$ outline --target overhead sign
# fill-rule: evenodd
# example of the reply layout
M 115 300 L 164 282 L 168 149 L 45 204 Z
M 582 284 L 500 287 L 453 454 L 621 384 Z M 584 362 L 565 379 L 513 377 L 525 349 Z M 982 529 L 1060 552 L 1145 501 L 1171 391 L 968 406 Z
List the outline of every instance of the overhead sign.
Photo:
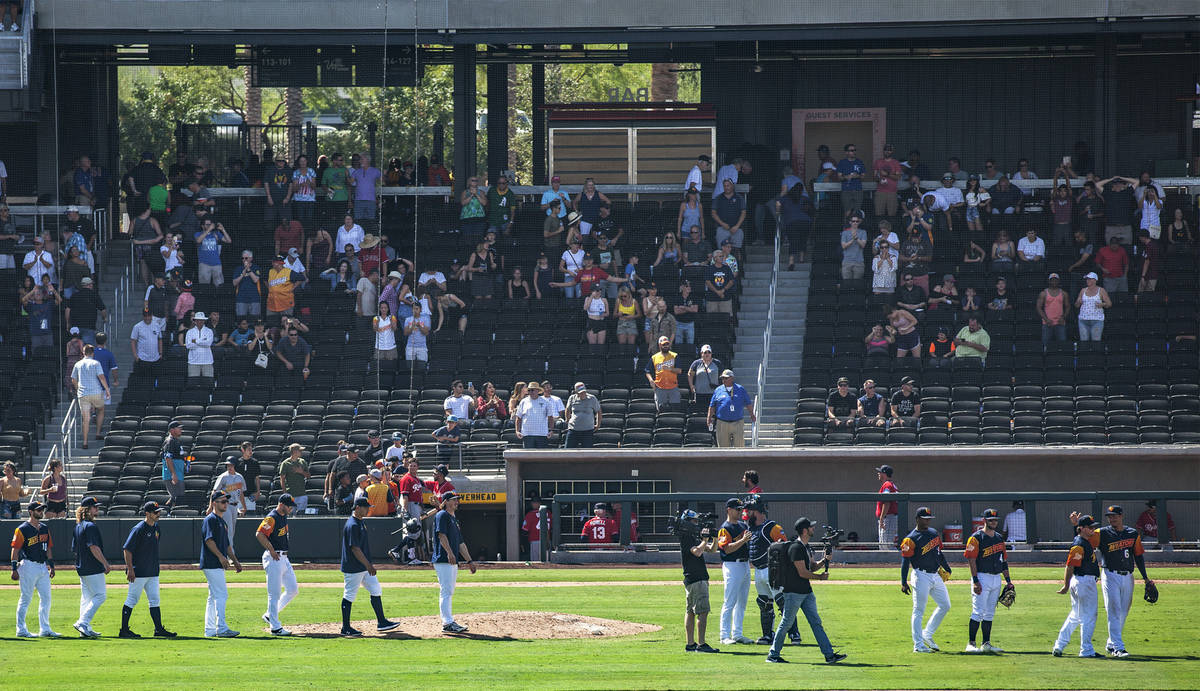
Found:
M 384 46 L 356 46 L 354 59 L 356 67 L 355 85 L 360 86 L 415 86 L 417 81 L 423 73 L 424 65 L 416 66 L 416 46 L 411 44 L 387 45 L 385 52 Z
M 353 49 L 349 46 L 331 46 L 321 48 L 318 62 L 320 85 L 324 87 L 331 86 L 354 86 L 353 71 Z
M 485 505 L 492 504 L 505 504 L 507 499 L 507 492 L 463 492 L 458 494 L 460 500 L 460 504 Z M 429 492 L 424 492 L 422 496 L 422 502 L 426 504 L 431 504 L 435 503 L 434 495 Z
M 279 87 L 318 86 L 318 53 L 316 47 L 259 46 L 256 50 L 258 69 L 256 70 L 257 80 L 256 86 Z

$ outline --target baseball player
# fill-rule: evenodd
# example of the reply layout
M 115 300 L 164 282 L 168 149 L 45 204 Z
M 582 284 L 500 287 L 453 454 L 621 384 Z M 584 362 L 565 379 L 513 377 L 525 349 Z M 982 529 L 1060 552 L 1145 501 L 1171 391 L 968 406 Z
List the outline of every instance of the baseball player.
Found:
M 1072 543 L 1065 568 L 1063 586 L 1057 591 L 1059 595 L 1070 593 L 1072 605 L 1071 610 L 1059 633 L 1051 653 L 1057 657 L 1061 656 L 1075 628 L 1080 628 L 1081 642 L 1079 658 L 1104 658 L 1103 654 L 1096 652 L 1093 647 L 1092 638 L 1097 616 L 1097 602 L 1096 587 L 1100 572 L 1098 560 L 1092 543 L 1097 523 L 1091 515 L 1082 515 L 1076 522 L 1079 532 Z
M 344 525 L 341 538 L 341 570 L 344 581 L 344 594 L 341 602 L 342 618 L 341 636 L 358 636 L 363 634 L 350 626 L 352 606 L 360 586 L 365 586 L 370 596 L 370 601 L 377 618 L 377 631 L 384 632 L 396 629 L 400 624 L 388 620 L 384 614 L 382 603 L 382 588 L 376 576 L 376 570 L 371 561 L 368 538 L 364 519 L 370 509 L 370 502 L 363 496 L 354 501 L 353 512 Z
M 262 565 L 266 575 L 268 595 L 268 610 L 262 617 L 269 626 L 272 634 L 276 636 L 288 636 L 292 633 L 283 627 L 279 620 L 279 613 L 288 605 L 298 592 L 298 583 L 289 559 L 288 517 L 297 504 L 291 495 L 285 493 L 280 496 L 276 507 L 261 521 L 255 536 L 259 544 L 263 546 Z
M 584 542 L 595 544 L 613 544 L 619 542 L 619 527 L 616 520 L 608 516 L 607 508 L 604 503 L 595 503 L 594 508 L 594 516 L 584 524 L 581 535 Z
M 774 607 L 778 605 L 782 617 L 784 606 L 782 591 L 771 588 L 768 575 L 767 552 L 771 543 L 786 541 L 786 536 L 782 528 L 776 522 L 768 520 L 766 503 L 759 497 L 753 494 L 744 506 L 749 517 L 748 527 L 751 534 L 749 542 L 748 558 L 754 575 L 754 584 L 757 595 L 756 601 L 760 609 L 760 621 L 762 636 L 755 643 L 763 645 L 773 645 L 775 631 L 774 622 Z M 797 623 L 794 622 L 788 633 L 790 641 L 798 645 L 801 641 Z
M 1101 574 L 1101 589 L 1107 613 L 1108 635 L 1106 646 L 1107 652 L 1115 657 L 1128 657 L 1123 640 L 1123 629 L 1131 605 L 1133 592 L 1133 568 L 1135 564 L 1145 583 L 1154 583 L 1147 576 L 1140 533 L 1135 529 L 1124 525 L 1122 506 L 1114 505 L 1107 507 L 1105 515 L 1110 524 L 1098 530 L 1096 544 L 1103 567 Z
M 23 638 L 35 637 L 26 627 L 26 614 L 35 590 L 38 594 L 39 636 L 49 638 L 62 637 L 51 629 L 49 617 L 51 604 L 51 594 L 50 579 L 56 574 L 52 558 L 52 543 L 47 526 L 41 522 L 46 508 L 42 502 L 34 500 L 28 505 L 29 519 L 15 528 L 11 545 L 11 579 L 19 581 L 20 593 L 16 614 L 17 636 Z
M 226 523 L 231 540 L 235 533 L 235 523 L 237 518 L 246 514 L 246 508 L 244 500 L 246 483 L 244 476 L 239 473 L 238 469 L 237 456 L 229 455 L 225 461 L 225 472 L 219 475 L 214 482 L 212 490 L 225 492 L 230 500 L 222 517 Z
M 525 515 L 520 529 L 527 539 L 530 551 L 529 557 L 530 561 L 542 561 L 540 522 L 539 512 L 543 501 L 538 497 L 530 497 L 530 504 L 531 508 Z M 547 526 L 552 519 L 552 516 L 548 510 L 547 517 Z
M 916 512 L 916 527 L 901 541 L 900 550 L 903 558 L 901 572 L 901 592 L 907 595 L 911 593 L 913 600 L 911 620 L 911 632 L 915 653 L 930 653 L 940 650 L 932 636 L 951 607 L 948 591 L 939 571 L 944 570 L 948 576 L 951 571 L 941 550 L 941 538 L 937 531 L 929 526 L 934 516 L 928 507 L 919 507 Z M 937 607 L 922 630 L 922 621 L 928 598 L 933 599 Z M 911 585 L 909 578 L 910 567 L 912 571 Z
M 984 528 L 974 533 L 968 538 L 964 552 L 972 576 L 972 610 L 969 621 L 969 642 L 965 649 L 967 653 L 983 652 L 1002 653 L 1003 650 L 991 644 L 990 636 L 995 609 L 1002 589 L 1000 576 L 1003 575 L 1005 583 L 1011 585 L 1004 538 L 997 531 L 999 516 L 997 510 L 989 508 L 983 512 Z M 976 647 L 977 632 L 982 628 L 983 646 Z
M 73 544 L 76 556 L 75 564 L 81 587 L 80 606 L 80 617 L 73 625 L 83 638 L 97 638 L 101 635 L 90 628 L 90 624 L 97 610 L 106 600 L 105 576 L 111 569 L 103 553 L 103 542 L 101 534 L 94 521 L 98 512 L 99 502 L 93 497 L 84 497 L 76 511 L 77 522 L 74 531 Z
M 439 606 L 444 632 L 451 633 L 462 633 L 468 629 L 454 621 L 452 611 L 452 598 L 456 586 L 460 558 L 465 561 L 471 573 L 476 573 L 476 566 L 462 537 L 459 523 L 456 513 L 460 501 L 458 495 L 451 490 L 442 495 L 442 509 L 434 517 L 435 534 L 433 562 L 439 585 Z
M 734 497 L 726 501 L 727 519 L 718 530 L 717 543 L 721 560 L 724 586 L 723 603 L 720 620 L 720 640 L 721 644 L 755 643 L 743 635 L 743 624 L 750 582 L 749 543 L 752 533 L 746 524 L 739 520 L 743 504 L 740 499 Z
M 160 531 L 157 523 L 163 509 L 157 502 L 149 501 L 140 508 L 145 519 L 134 526 L 122 547 L 126 578 L 129 584 L 127 595 L 122 611 L 122 627 L 119 633 L 119 638 L 142 638 L 129 628 L 129 621 L 134 608 L 140 599 L 142 592 L 146 594 L 151 618 L 155 626 L 154 637 L 175 638 L 177 633 L 166 630 L 162 624 L 159 595 L 159 553 Z
M 222 491 L 215 491 L 211 496 L 209 510 L 202 523 L 201 534 L 202 542 L 200 556 L 200 567 L 208 584 L 208 596 L 206 601 L 204 637 L 232 638 L 241 634 L 232 629 L 227 625 L 225 611 L 228 595 L 225 572 L 232 564 L 238 573 L 242 572 L 242 567 L 236 556 L 227 525 L 222 517 L 231 501 L 229 495 Z

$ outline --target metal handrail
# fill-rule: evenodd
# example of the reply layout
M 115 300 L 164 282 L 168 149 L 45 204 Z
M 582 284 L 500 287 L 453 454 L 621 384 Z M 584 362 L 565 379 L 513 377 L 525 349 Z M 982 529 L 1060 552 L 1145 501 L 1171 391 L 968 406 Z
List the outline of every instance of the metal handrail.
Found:
M 506 465 L 503 455 L 508 446 L 508 442 L 503 440 L 495 441 L 464 441 L 454 444 L 454 449 L 443 452 L 438 448 L 444 445 L 437 442 L 416 442 L 408 445 L 421 460 L 427 460 L 432 456 L 440 463 L 445 459 L 452 461 L 457 458 L 457 470 L 471 469 L 486 470 L 503 469 Z M 446 454 L 450 454 L 448 459 Z
M 78 399 L 73 398 L 71 402 L 60 426 L 60 434 L 64 466 L 72 458 L 75 445 L 77 441 L 77 423 L 80 412 L 78 404 Z
M 41 478 L 45 478 L 48 474 L 51 461 L 55 460 L 58 454 L 59 445 L 55 443 L 51 448 L 48 454 L 46 462 L 43 467 L 40 477 L 35 488 L 30 496 L 30 502 L 37 500 L 41 492 Z M 64 460 L 63 477 L 67 478 L 67 465 Z
M 667 184 L 615 184 L 611 185 L 597 185 L 597 189 L 608 194 L 670 194 L 678 197 L 682 195 L 683 189 L 681 185 Z M 379 196 L 446 196 L 455 194 L 455 187 L 447 186 L 396 187 L 385 186 L 379 188 Z M 208 190 L 212 197 L 265 197 L 266 191 L 262 188 L 223 188 L 215 187 Z M 547 185 L 517 185 L 509 188 L 517 195 L 539 195 L 552 188 Z M 564 184 L 559 187 L 561 191 L 572 194 L 582 191 L 583 185 L 570 185 Z M 735 185 L 735 191 L 744 194 L 750 192 L 750 186 L 744 183 Z M 480 185 L 480 189 L 488 190 L 490 186 Z
M 765 398 L 764 390 L 769 360 L 770 344 L 775 313 L 775 302 L 779 271 L 781 246 L 781 235 L 777 218 L 774 236 L 774 256 L 769 289 L 769 297 L 766 327 L 763 334 L 763 347 L 762 360 L 758 368 L 757 374 L 756 395 L 754 404 L 755 420 L 752 426 L 752 439 L 751 446 L 757 448 L 759 444 L 759 438 L 760 420 Z
M 1169 178 L 1155 178 L 1154 182 L 1164 187 L 1200 187 L 1200 177 L 1173 177 Z M 1042 189 L 1054 189 L 1056 181 L 1052 178 L 1043 178 L 1030 180 L 1010 180 L 1013 185 L 1023 190 Z M 813 191 L 820 192 L 837 192 L 842 190 L 842 182 L 817 182 L 812 185 Z M 921 189 L 938 189 L 942 187 L 940 180 L 922 180 Z M 1072 188 L 1078 190 L 1087 182 L 1086 178 L 1072 178 L 1071 182 Z M 863 191 L 872 191 L 877 189 L 877 183 L 871 182 L 862 182 Z M 998 184 L 998 180 L 981 180 L 980 185 L 986 189 Z M 898 182 L 897 189 L 902 190 L 911 189 L 911 184 L 905 180 Z M 965 189 L 967 182 L 962 180 L 956 180 L 954 186 L 960 189 Z

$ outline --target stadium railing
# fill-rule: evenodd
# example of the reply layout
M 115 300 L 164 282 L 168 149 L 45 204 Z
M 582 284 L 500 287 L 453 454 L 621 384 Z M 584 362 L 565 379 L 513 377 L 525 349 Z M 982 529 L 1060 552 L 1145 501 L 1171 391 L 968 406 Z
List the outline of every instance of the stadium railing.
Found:
M 1155 178 L 1153 181 L 1164 188 L 1188 187 L 1193 194 L 1200 193 L 1200 177 L 1175 177 L 1171 178 Z M 1029 180 L 1019 180 L 1011 181 L 1013 185 L 1023 189 L 1042 189 L 1049 190 L 1054 188 L 1056 182 L 1050 178 Z M 840 192 L 842 187 L 840 182 L 820 182 L 812 185 L 814 192 Z M 922 180 L 921 189 L 937 189 L 942 187 L 940 180 Z M 1085 178 L 1073 178 L 1070 182 L 1073 191 L 1079 192 L 1087 181 Z M 874 191 L 877 187 L 877 183 L 871 182 L 862 182 L 863 191 Z M 981 186 L 986 189 L 996 185 L 999 180 L 981 180 Z M 905 180 L 901 180 L 898 184 L 898 189 L 903 190 L 910 189 L 911 185 Z M 966 181 L 955 181 L 955 187 L 965 189 Z
M 763 336 L 763 343 L 762 360 L 757 370 L 756 393 L 754 404 L 755 420 L 752 427 L 752 442 L 751 446 L 757 448 L 759 444 L 759 417 L 762 412 L 764 404 L 766 379 L 769 363 L 770 346 L 775 316 L 775 300 L 778 281 L 781 250 L 781 235 L 778 220 L 774 237 L 774 256 L 769 287 L 767 321 Z
M 425 461 L 436 458 L 436 463 L 444 463 L 452 469 L 474 471 L 503 471 L 505 467 L 503 455 L 508 446 L 507 441 L 465 441 L 444 450 L 439 449 L 440 443 L 420 442 L 411 444 L 409 448 L 413 449 L 419 459 Z

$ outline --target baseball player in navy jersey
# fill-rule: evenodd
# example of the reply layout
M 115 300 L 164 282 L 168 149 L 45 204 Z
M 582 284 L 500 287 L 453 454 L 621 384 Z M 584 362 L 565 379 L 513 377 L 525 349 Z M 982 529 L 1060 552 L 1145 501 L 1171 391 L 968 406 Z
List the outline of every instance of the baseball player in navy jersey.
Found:
M 1101 572 L 1093 544 L 1097 523 L 1090 515 L 1083 515 L 1075 522 L 1079 531 L 1070 548 L 1064 572 L 1064 584 L 1057 592 L 1061 594 L 1071 593 L 1071 610 L 1062 627 L 1051 653 L 1057 657 L 1061 656 L 1076 627 L 1080 629 L 1081 645 L 1079 658 L 1103 658 L 1104 654 L 1094 651 L 1092 640 L 1097 614 L 1097 581 Z
M 941 650 L 932 639 L 934 633 L 950 609 L 950 601 L 945 583 L 939 573 L 939 569 L 944 569 L 948 576 L 951 571 L 942 552 L 940 534 L 930 526 L 933 515 L 928 507 L 918 507 L 916 514 L 916 527 L 901 541 L 900 550 L 903 558 L 901 572 L 901 593 L 912 595 L 911 633 L 915 652 L 930 653 Z M 937 606 L 922 630 L 922 621 L 928 598 L 933 599 Z M 909 573 L 911 567 L 912 572 L 911 583 Z
M 26 627 L 26 615 L 35 590 L 39 596 L 39 637 L 56 638 L 62 637 L 51 629 L 49 617 L 51 604 L 51 594 L 50 579 L 56 574 L 52 558 L 52 543 L 48 528 L 42 521 L 46 507 L 42 502 L 34 500 L 28 506 L 29 518 L 15 529 L 11 543 L 12 580 L 19 580 L 20 594 L 16 612 L 17 636 L 23 638 L 35 637 Z
M 999 517 L 997 510 L 989 508 L 983 512 L 984 528 L 974 533 L 968 538 L 964 552 L 972 577 L 972 610 L 969 621 L 969 642 L 964 652 L 971 653 L 980 652 L 1001 653 L 1004 651 L 991 643 L 991 629 L 997 603 L 1002 589 L 1001 576 L 1006 584 L 1011 585 L 1004 538 L 997 532 Z M 981 646 L 976 647 L 977 633 L 982 627 L 983 641 Z
M 1123 640 L 1123 629 L 1132 602 L 1133 588 L 1133 569 L 1135 565 L 1145 583 L 1154 583 L 1147 576 L 1140 533 L 1135 529 L 1124 525 L 1122 506 L 1113 505 L 1107 507 L 1105 515 L 1110 525 L 1098 530 L 1096 544 L 1103 567 L 1101 574 L 1101 590 L 1104 600 L 1107 614 L 1108 636 L 1105 649 L 1115 657 L 1128 657 Z
M 73 545 L 76 556 L 76 573 L 80 580 L 81 589 L 80 602 L 80 617 L 72 626 L 85 638 L 97 638 L 101 635 L 90 628 L 90 624 L 97 610 L 106 600 L 105 576 L 111 569 L 103 553 L 103 542 L 101 534 L 94 521 L 100 503 L 93 497 L 84 497 L 76 511 L 77 522 L 73 534 Z
M 154 637 L 174 638 L 177 634 L 168 630 L 162 625 L 159 595 L 159 574 L 160 570 L 159 553 L 160 530 L 157 524 L 163 509 L 157 502 L 149 501 L 140 508 L 144 518 L 131 530 L 122 548 L 126 579 L 129 584 L 127 595 L 122 611 L 122 627 L 119 633 L 119 638 L 142 638 L 129 628 L 130 617 L 141 596 L 145 591 L 151 617 L 155 627 Z
M 292 496 L 285 493 L 279 497 L 277 506 L 262 520 L 256 532 L 256 540 L 263 546 L 262 565 L 266 575 L 268 595 L 268 610 L 262 617 L 269 626 L 272 634 L 278 636 L 288 636 L 292 633 L 283 627 L 279 620 L 279 614 L 298 593 L 298 583 L 289 559 L 289 528 L 288 519 L 297 504 Z
M 201 538 L 200 567 L 208 585 L 204 624 L 204 637 L 234 638 L 241 633 L 228 627 L 225 614 L 228 595 L 225 572 L 231 565 L 240 573 L 243 569 L 236 556 L 227 524 L 223 518 L 230 501 L 229 494 L 218 490 L 211 495 L 209 511 L 201 524 Z
M 341 537 L 341 570 L 344 580 L 344 594 L 341 602 L 342 622 L 341 636 L 357 636 L 362 634 L 350 625 L 352 606 L 359 588 L 365 585 L 370 596 L 370 601 L 377 618 L 377 631 L 384 632 L 396 629 L 400 624 L 388 620 L 384 614 L 381 597 L 382 589 L 376 575 L 376 569 L 371 561 L 367 531 L 363 520 L 370 509 L 370 502 L 364 497 L 359 497 L 353 503 L 353 512 L 344 525 Z
M 770 587 L 768 569 L 768 549 L 773 542 L 786 542 L 786 536 L 781 526 L 774 521 L 768 519 L 766 502 L 760 497 L 752 494 L 744 506 L 749 515 L 748 529 L 751 533 L 748 545 L 748 557 L 753 572 L 756 595 L 756 603 L 760 609 L 760 625 L 762 629 L 762 636 L 755 643 L 762 645 L 773 645 L 775 632 L 774 619 L 774 608 L 778 606 L 782 617 L 784 607 L 783 590 Z M 798 645 L 802 640 L 797 624 L 794 620 L 788 635 L 791 642 Z

